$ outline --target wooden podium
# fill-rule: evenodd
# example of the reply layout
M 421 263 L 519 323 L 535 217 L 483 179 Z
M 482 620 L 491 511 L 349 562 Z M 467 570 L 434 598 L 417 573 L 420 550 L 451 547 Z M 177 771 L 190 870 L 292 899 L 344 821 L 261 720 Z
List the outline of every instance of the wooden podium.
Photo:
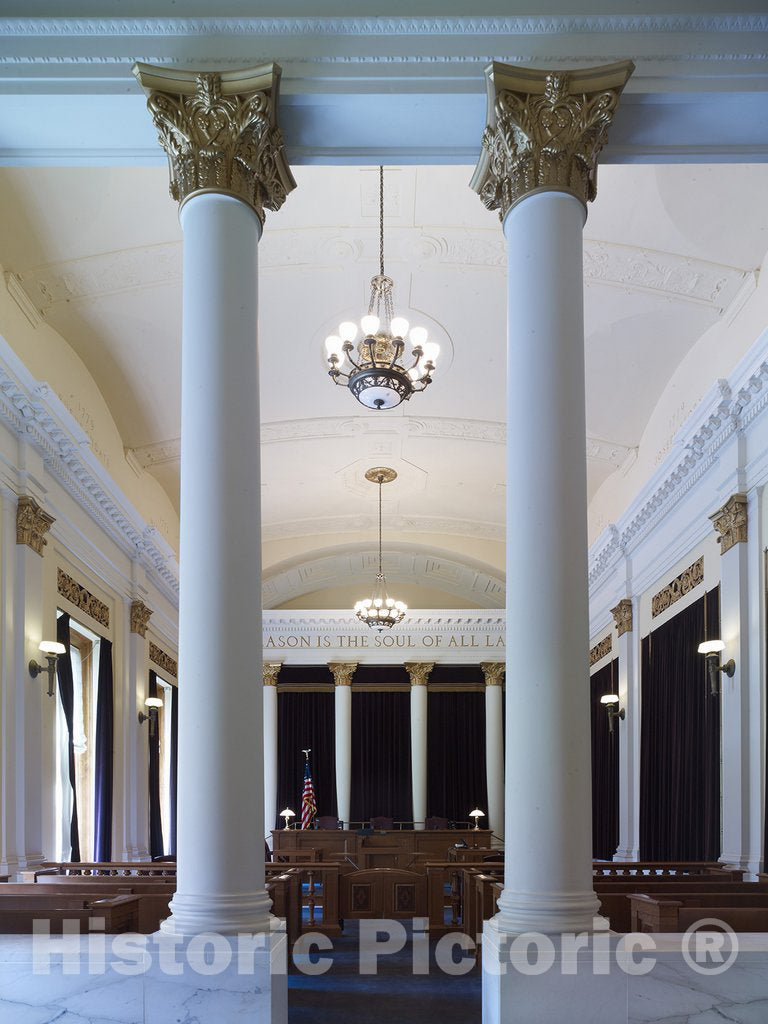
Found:
M 390 830 L 361 833 L 353 830 L 318 830 L 282 829 L 273 831 L 273 855 L 277 861 L 281 852 L 287 852 L 313 851 L 318 860 L 325 862 L 351 861 L 361 870 L 378 867 L 409 869 L 415 864 L 428 860 L 446 861 L 457 843 L 482 851 L 490 849 L 492 833 L 488 830 L 463 829 L 447 830 Z

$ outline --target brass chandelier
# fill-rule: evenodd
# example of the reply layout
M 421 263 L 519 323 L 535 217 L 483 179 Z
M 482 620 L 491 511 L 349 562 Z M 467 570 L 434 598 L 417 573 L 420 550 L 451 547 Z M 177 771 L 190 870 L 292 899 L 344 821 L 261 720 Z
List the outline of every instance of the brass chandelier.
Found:
M 347 387 L 362 405 L 375 410 L 393 408 L 417 392 L 424 391 L 431 382 L 440 349 L 439 343 L 428 341 L 428 331 L 422 326 L 410 327 L 408 319 L 394 315 L 393 280 L 384 273 L 384 184 L 383 167 L 379 166 L 379 201 L 380 225 L 379 274 L 372 278 L 368 313 L 360 318 L 360 326 L 351 321 L 341 322 L 337 333 L 326 338 L 326 354 L 330 367 L 329 374 L 335 384 Z M 410 341 L 412 362 L 406 365 L 406 335 Z M 363 335 L 355 345 L 360 330 Z
M 366 479 L 379 485 L 379 526 L 378 571 L 372 596 L 356 603 L 354 609 L 356 617 L 370 627 L 382 631 L 399 623 L 403 619 L 408 607 L 404 602 L 393 599 L 387 594 L 385 577 L 383 573 L 382 562 L 382 485 L 396 479 L 397 475 L 395 470 L 385 467 L 377 467 L 368 470 L 365 475 Z

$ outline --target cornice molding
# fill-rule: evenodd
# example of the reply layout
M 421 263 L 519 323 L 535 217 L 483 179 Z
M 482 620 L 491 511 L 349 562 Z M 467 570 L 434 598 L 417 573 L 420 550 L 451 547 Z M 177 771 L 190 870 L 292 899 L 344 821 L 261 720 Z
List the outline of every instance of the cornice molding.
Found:
M 143 519 L 121 491 L 92 450 L 90 438 L 48 384 L 36 381 L 4 339 L 0 338 L 0 421 L 17 436 L 22 437 L 39 452 L 47 469 L 94 522 L 132 559 L 137 559 L 147 572 L 151 581 L 174 606 L 178 607 L 178 564 L 171 548 L 156 528 Z

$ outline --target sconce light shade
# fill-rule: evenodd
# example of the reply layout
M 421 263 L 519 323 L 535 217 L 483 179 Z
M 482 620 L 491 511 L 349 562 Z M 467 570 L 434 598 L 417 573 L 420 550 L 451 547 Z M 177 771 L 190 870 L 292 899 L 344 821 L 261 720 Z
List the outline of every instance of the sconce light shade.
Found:
M 618 694 L 605 694 L 600 699 L 602 704 L 609 705 L 618 704 L 620 699 Z
M 39 645 L 39 650 L 45 654 L 60 655 L 64 654 L 66 651 L 65 645 L 56 641 L 42 641 Z
M 698 653 L 704 655 L 721 653 L 725 648 L 725 643 L 721 640 L 711 640 L 700 643 L 698 649 Z
M 146 707 L 153 708 L 159 708 L 163 707 L 163 702 L 160 698 L 154 697 L 147 697 L 144 703 Z

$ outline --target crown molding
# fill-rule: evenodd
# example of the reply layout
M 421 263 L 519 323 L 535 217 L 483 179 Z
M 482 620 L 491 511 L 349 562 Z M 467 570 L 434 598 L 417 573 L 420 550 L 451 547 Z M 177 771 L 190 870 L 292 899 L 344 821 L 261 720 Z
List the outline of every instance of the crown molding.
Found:
M 46 468 L 97 525 L 132 559 L 137 559 L 145 569 L 150 580 L 174 607 L 178 607 L 178 565 L 173 550 L 156 528 L 148 523 L 122 492 L 94 452 L 88 435 L 48 384 L 36 380 L 4 339 L 0 338 L 0 422 L 38 451 Z

